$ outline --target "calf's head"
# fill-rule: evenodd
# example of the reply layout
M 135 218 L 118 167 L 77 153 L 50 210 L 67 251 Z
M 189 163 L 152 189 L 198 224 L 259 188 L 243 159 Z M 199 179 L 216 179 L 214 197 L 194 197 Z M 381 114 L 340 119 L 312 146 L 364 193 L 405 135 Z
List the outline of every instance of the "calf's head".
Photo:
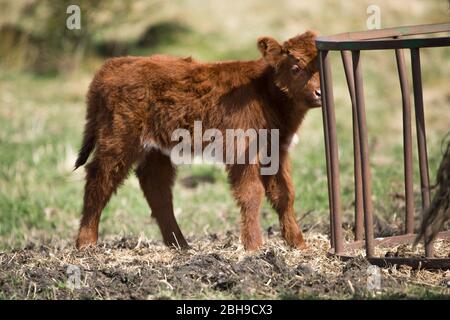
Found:
M 258 40 L 258 48 L 266 61 L 274 70 L 274 79 L 277 86 L 299 104 L 305 108 L 321 107 L 320 79 L 319 81 L 317 50 L 315 44 L 316 33 L 309 31 L 288 40 L 281 45 L 275 39 L 268 37 L 263 37 Z

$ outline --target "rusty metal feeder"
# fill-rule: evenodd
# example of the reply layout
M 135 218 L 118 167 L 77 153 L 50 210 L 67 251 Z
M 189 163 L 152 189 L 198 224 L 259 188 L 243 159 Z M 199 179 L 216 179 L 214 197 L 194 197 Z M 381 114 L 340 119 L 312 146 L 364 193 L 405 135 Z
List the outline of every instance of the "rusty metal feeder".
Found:
M 320 76 L 321 82 L 325 147 L 326 155 L 331 234 L 331 254 L 344 259 L 352 258 L 350 251 L 365 247 L 366 257 L 370 263 L 383 267 L 394 265 L 407 265 L 414 268 L 435 269 L 450 269 L 450 258 L 434 258 L 433 242 L 425 247 L 425 255 L 421 257 L 377 257 L 374 253 L 375 246 L 394 246 L 402 244 L 412 244 L 415 238 L 414 228 L 413 162 L 410 94 L 407 78 L 404 54 L 404 49 L 409 49 L 411 58 L 417 142 L 418 148 L 422 204 L 422 210 L 430 206 L 430 189 L 421 73 L 420 48 L 442 47 L 450 46 L 450 23 L 444 23 L 383 29 L 339 34 L 331 36 L 318 37 L 316 43 L 319 53 Z M 373 213 L 370 169 L 363 80 L 360 55 L 361 50 L 395 50 L 396 59 L 402 96 L 405 202 L 405 229 L 403 235 L 375 239 L 373 228 Z M 353 242 L 344 244 L 342 233 L 339 160 L 330 58 L 330 51 L 339 51 L 341 55 L 352 106 L 353 141 L 354 157 L 355 209 L 355 238 Z M 446 32 L 448 36 L 412 38 L 412 36 L 441 33 Z M 450 238 L 450 231 L 438 233 L 438 238 Z

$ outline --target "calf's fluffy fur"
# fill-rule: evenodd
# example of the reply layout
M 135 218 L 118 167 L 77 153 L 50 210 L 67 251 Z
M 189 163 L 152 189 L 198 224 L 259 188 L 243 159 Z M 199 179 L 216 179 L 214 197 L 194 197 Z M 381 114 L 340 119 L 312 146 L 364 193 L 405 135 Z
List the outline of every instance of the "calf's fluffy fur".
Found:
M 233 193 L 240 208 L 242 217 L 241 240 L 248 251 L 262 247 L 262 237 L 259 221 L 259 213 L 262 200 L 265 195 L 279 216 L 283 238 L 290 245 L 300 249 L 306 247 L 302 233 L 297 224 L 294 211 L 294 189 L 291 177 L 290 161 L 287 150 L 293 136 L 299 127 L 308 109 L 320 106 L 320 95 L 315 34 L 309 31 L 280 44 L 270 37 L 259 38 L 257 45 L 263 58 L 253 61 L 233 61 L 209 63 L 202 63 L 189 58 L 178 58 L 161 55 L 146 57 L 122 57 L 108 60 L 96 74 L 90 86 L 87 98 L 88 107 L 83 141 L 75 167 L 85 164 L 91 152 L 94 151 L 93 159 L 86 165 L 86 180 L 83 211 L 76 246 L 82 248 L 96 244 L 101 213 L 111 196 L 126 177 L 133 165 L 137 164 L 136 175 L 166 244 L 170 246 L 189 247 L 173 214 L 172 191 L 176 170 L 167 153 L 177 142 L 171 140 L 171 133 L 178 128 L 188 129 L 192 133 L 195 121 L 201 120 L 203 129 L 215 128 L 223 132 L 227 129 L 279 129 L 279 170 L 275 175 L 260 175 L 260 164 L 227 164 L 226 168 Z

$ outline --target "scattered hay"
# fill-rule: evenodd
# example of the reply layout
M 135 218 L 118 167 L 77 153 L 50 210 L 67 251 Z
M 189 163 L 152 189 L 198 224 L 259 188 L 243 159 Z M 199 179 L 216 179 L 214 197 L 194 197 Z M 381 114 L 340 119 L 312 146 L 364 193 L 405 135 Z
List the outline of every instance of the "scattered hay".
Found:
M 192 250 L 179 251 L 162 246 L 159 242 L 149 240 L 143 237 L 125 237 L 106 240 L 97 247 L 81 252 L 74 249 L 71 243 L 56 241 L 38 246 L 31 244 L 23 249 L 0 253 L 0 298 L 16 299 L 134 299 L 247 298 L 329 298 L 336 299 L 390 297 L 421 297 L 425 295 L 450 296 L 450 271 L 440 271 L 412 270 L 406 267 L 380 269 L 381 287 L 372 289 L 367 286 L 369 265 L 361 253 L 355 258 L 345 262 L 326 255 L 330 244 L 324 235 L 315 233 L 308 235 L 309 250 L 299 251 L 286 247 L 279 237 L 268 239 L 263 250 L 249 253 L 244 251 L 235 234 L 229 232 L 191 240 Z M 74 269 L 79 270 L 79 288 L 72 288 Z

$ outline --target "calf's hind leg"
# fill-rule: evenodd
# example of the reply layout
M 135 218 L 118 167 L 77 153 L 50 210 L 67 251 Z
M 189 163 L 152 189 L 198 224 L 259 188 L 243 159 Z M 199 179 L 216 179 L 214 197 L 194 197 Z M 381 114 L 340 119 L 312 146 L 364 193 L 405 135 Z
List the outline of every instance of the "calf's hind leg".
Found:
M 163 240 L 167 246 L 174 247 L 188 248 L 188 244 L 185 239 L 178 225 L 173 212 L 172 193 L 172 189 L 174 182 L 176 171 L 171 162 L 170 158 L 157 150 L 150 150 L 144 157 L 136 171 L 137 176 L 144 194 L 151 209 L 152 215 L 156 220 L 162 234 Z
M 90 245 L 96 245 L 98 237 L 98 227 L 102 211 L 112 195 L 123 181 L 127 175 L 130 169 L 134 159 L 130 156 L 124 157 L 125 152 L 110 154 L 101 151 L 97 151 L 94 158 L 86 167 L 86 181 L 84 199 L 83 211 L 78 235 L 76 245 L 79 250 Z

